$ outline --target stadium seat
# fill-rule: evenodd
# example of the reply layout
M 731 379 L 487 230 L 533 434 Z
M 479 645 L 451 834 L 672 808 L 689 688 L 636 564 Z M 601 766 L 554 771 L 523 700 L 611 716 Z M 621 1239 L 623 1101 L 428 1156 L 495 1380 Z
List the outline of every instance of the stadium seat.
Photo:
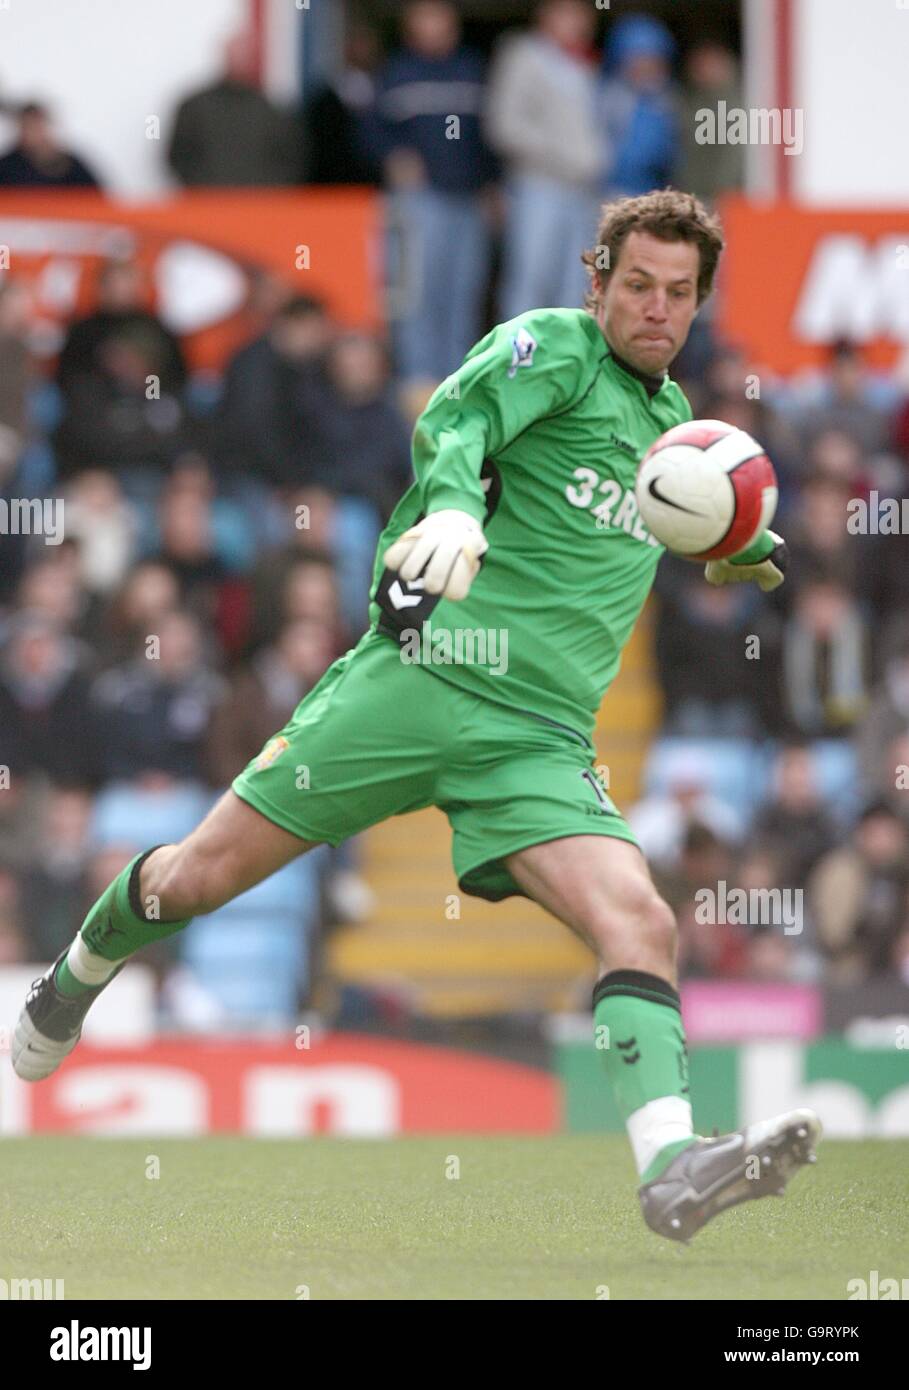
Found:
M 223 395 L 223 381 L 212 373 L 197 372 L 191 375 L 185 388 L 184 399 L 189 412 L 198 419 L 206 419 L 214 416 L 221 402 Z
M 28 399 L 28 408 L 33 428 L 38 435 L 50 436 L 56 428 L 62 418 L 64 411 L 64 398 L 56 383 L 49 381 L 42 381 L 32 386 Z
M 181 961 L 194 975 L 195 982 L 224 1012 L 222 1028 L 243 1031 L 287 1027 L 297 1019 L 300 995 L 307 989 L 311 943 L 319 923 L 321 850 L 315 850 L 214 912 L 195 919 L 180 937 Z
M 694 768 L 710 794 L 736 808 L 746 822 L 750 821 L 756 807 L 766 763 L 766 752 L 747 740 L 731 739 L 689 739 L 672 737 L 659 739 L 651 746 L 644 772 L 644 795 L 668 795 L 675 780 L 684 772 Z
M 812 742 L 811 747 L 821 797 L 830 814 L 842 826 L 849 826 L 858 814 L 862 800 L 862 788 L 855 744 L 849 740 L 829 739 Z
M 49 443 L 36 439 L 27 444 L 20 455 L 16 475 L 16 485 L 22 495 L 31 497 L 46 495 L 50 492 L 57 475 L 57 463 L 53 449 Z
M 174 843 L 189 834 L 205 815 L 215 799 L 211 791 L 195 783 L 179 783 L 165 791 L 148 791 L 124 782 L 114 782 L 103 788 L 94 802 L 91 829 L 91 840 L 96 849 L 104 849 L 116 845 L 134 845 L 137 850 L 156 844 Z

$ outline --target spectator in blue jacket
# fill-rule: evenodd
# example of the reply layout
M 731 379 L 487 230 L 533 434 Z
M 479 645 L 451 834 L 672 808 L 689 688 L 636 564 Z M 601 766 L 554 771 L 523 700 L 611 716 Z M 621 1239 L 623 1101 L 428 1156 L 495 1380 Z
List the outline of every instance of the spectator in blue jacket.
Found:
M 403 46 L 391 55 L 379 74 L 373 136 L 378 148 L 388 200 L 389 305 L 399 377 L 406 386 L 434 385 L 456 368 L 481 333 L 483 304 L 490 264 L 490 237 L 483 192 L 494 174 L 494 165 L 480 133 L 480 111 L 483 88 L 482 58 L 462 45 L 458 13 L 449 0 L 408 0 L 402 15 Z
M 671 63 L 676 46 L 667 28 L 659 21 L 644 15 L 631 15 L 619 20 L 612 28 L 604 54 L 604 76 L 600 104 L 604 141 L 603 193 L 606 198 L 642 194 L 670 183 L 679 155 L 678 109 L 671 81 Z

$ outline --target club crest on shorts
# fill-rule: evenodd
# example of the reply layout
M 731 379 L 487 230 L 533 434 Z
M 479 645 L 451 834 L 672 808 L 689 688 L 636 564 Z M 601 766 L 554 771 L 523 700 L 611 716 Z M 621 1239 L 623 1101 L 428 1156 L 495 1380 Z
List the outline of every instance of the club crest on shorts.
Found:
M 289 746 L 289 739 L 279 734 L 268 741 L 255 761 L 255 770 L 263 770 L 272 764 Z
M 520 367 L 528 367 L 532 365 L 534 351 L 537 345 L 536 341 L 526 329 L 522 327 L 512 336 L 511 341 L 513 346 L 512 359 L 507 375 L 509 379 L 513 378 Z

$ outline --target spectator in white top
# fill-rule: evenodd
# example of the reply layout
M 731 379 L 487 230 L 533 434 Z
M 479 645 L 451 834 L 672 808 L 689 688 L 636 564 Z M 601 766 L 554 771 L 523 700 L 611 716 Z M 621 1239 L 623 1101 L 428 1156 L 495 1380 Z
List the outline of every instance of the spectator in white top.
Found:
M 646 857 L 661 869 L 674 868 L 678 864 L 689 827 L 696 824 L 707 828 L 725 845 L 735 845 L 741 842 L 745 827 L 735 808 L 715 795 L 709 788 L 709 776 L 704 767 L 702 755 L 693 749 L 672 754 L 665 792 L 649 795 L 632 807 L 628 816 L 628 822 Z
M 593 43 L 597 11 L 582 0 L 544 0 L 537 10 L 533 31 L 506 36 L 496 52 L 485 115 L 486 138 L 505 163 L 508 207 L 499 311 L 504 320 L 536 306 L 578 307 L 583 302 L 587 274 L 580 260 L 581 251 L 594 239 L 597 211 L 597 180 L 603 157 L 596 121 L 597 71 Z

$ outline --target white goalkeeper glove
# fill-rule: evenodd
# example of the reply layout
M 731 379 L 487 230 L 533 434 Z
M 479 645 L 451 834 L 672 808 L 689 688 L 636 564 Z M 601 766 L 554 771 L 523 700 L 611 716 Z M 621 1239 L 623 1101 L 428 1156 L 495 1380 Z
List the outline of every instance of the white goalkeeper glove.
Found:
M 489 547 L 481 526 L 470 514 L 456 509 L 444 509 L 429 514 L 390 545 L 383 556 L 386 567 L 397 572 L 403 580 L 412 582 L 423 574 L 424 591 L 454 600 L 464 600 L 480 567 L 480 559 Z
M 715 586 L 754 580 L 765 593 L 777 588 L 784 580 L 787 562 L 787 548 L 782 538 L 768 529 L 753 545 L 735 557 L 708 561 L 704 571 L 707 582 Z

